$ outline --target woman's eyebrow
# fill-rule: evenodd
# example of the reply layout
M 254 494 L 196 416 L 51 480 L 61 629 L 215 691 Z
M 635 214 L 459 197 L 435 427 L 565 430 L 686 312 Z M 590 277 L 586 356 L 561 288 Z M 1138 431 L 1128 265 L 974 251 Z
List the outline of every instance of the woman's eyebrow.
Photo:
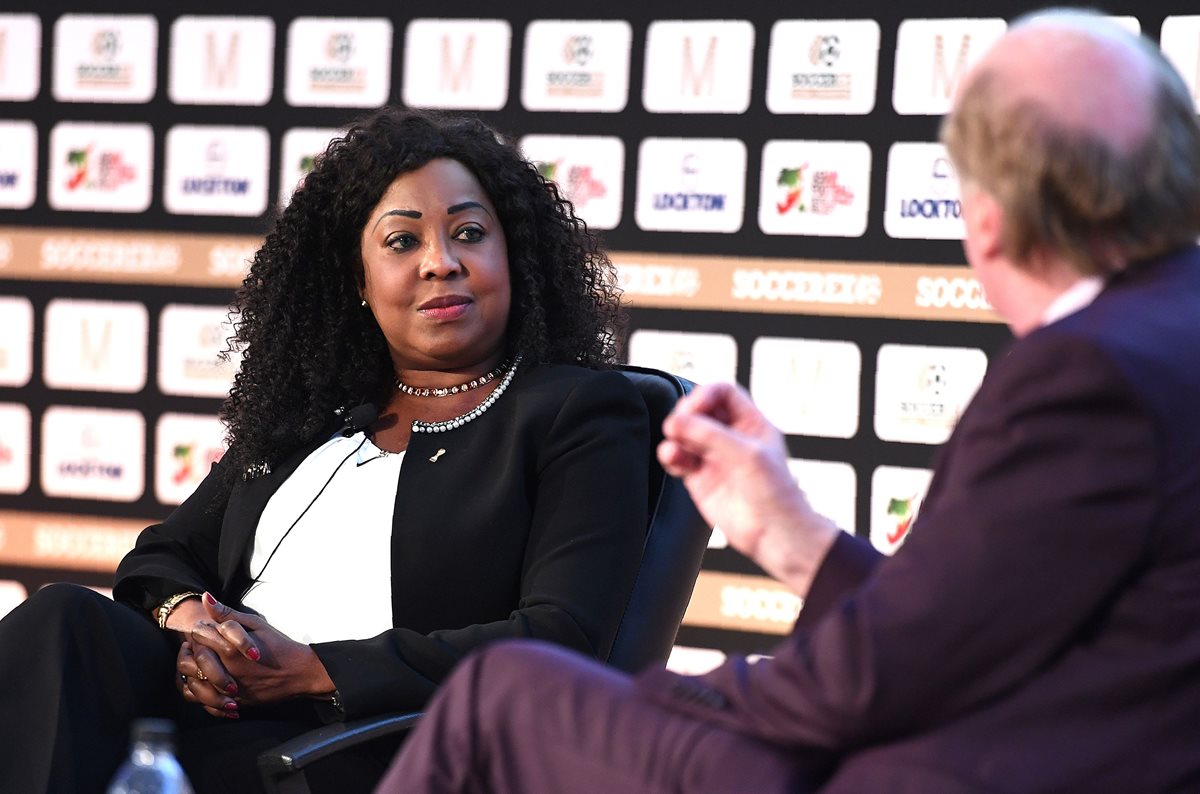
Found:
M 398 209 L 394 209 L 386 212 L 379 218 L 373 228 L 377 227 L 382 220 L 390 216 L 401 216 L 419 220 L 422 216 L 422 213 L 416 210 Z
M 491 214 L 481 203 L 468 200 L 451 206 L 447 208 L 447 214 L 452 215 L 470 208 L 477 208 L 482 210 L 490 216 Z

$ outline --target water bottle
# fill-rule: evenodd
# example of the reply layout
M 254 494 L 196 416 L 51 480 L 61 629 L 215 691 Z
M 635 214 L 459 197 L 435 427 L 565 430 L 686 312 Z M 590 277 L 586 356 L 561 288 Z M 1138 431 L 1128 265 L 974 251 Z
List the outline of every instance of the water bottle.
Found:
M 193 790 L 174 754 L 174 726 L 169 720 L 157 719 L 138 719 L 131 729 L 131 749 L 129 757 L 118 770 L 107 790 L 107 794 L 193 794 Z

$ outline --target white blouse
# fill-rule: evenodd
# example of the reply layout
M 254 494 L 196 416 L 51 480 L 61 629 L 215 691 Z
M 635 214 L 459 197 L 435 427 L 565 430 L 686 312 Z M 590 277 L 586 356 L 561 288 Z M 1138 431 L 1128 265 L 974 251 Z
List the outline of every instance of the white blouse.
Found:
M 305 643 L 371 638 L 392 627 L 391 592 L 391 537 L 398 478 L 404 454 L 382 451 L 361 431 L 347 438 L 337 433 L 305 459 L 269 500 L 258 522 L 249 569 L 254 582 L 242 601 L 293 640 Z

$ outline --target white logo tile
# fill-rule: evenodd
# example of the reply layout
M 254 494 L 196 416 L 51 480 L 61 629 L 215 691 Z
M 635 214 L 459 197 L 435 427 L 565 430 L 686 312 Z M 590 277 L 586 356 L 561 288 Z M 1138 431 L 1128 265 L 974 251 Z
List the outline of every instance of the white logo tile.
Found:
M 631 31 L 629 23 L 623 20 L 607 21 L 580 21 L 538 20 L 530 23 L 526 31 L 522 91 L 522 104 L 529 111 L 568 111 L 619 112 L 625 108 L 628 98 Z
M 34 99 L 40 90 L 42 33 L 40 17 L 33 14 L 0 14 L 0 101 L 26 101 Z
M 202 397 L 225 397 L 229 391 L 241 357 L 235 353 L 230 355 L 230 360 L 224 361 L 219 354 L 227 348 L 227 339 L 234 335 L 228 317 L 228 308 L 221 306 L 208 306 L 169 304 L 162 311 L 159 324 L 158 385 L 163 394 Z
M 287 103 L 294 106 L 374 107 L 387 103 L 390 94 L 391 58 L 393 31 L 391 21 L 379 18 L 335 18 L 299 17 L 290 24 L 288 34 L 285 95 Z
M 894 238 L 923 239 L 963 239 L 965 231 L 961 207 L 961 190 L 957 173 L 942 144 L 897 142 L 889 150 L 886 183 L 884 225 L 887 234 Z
M 830 519 L 840 528 L 850 533 L 855 534 L 856 519 L 857 477 L 850 463 L 804 459 L 788 459 L 788 467 L 797 483 L 816 512 Z
M 1164 54 L 1177 69 L 1194 98 L 1198 112 L 1200 112 L 1200 14 L 1186 16 L 1168 16 L 1163 22 L 1161 30 L 1161 48 Z
M 148 15 L 89 15 L 65 14 L 54 25 L 53 94 L 59 102 L 145 103 L 151 100 L 155 94 L 158 41 L 158 25 L 155 17 Z
M 72 122 L 61 122 L 51 130 L 48 199 L 53 209 L 104 212 L 143 212 L 150 206 L 153 162 L 153 134 L 149 125 Z
M 43 375 L 46 385 L 52 388 L 135 393 L 144 389 L 147 375 L 148 312 L 142 303 L 67 299 L 54 299 L 48 303 L 45 314 L 45 340 Z
M 416 19 L 408 24 L 405 42 L 402 92 L 404 104 L 415 107 L 484 110 L 501 110 L 508 102 L 509 61 L 512 32 L 509 22 L 499 19 Z
M 252 16 L 188 16 L 180 16 L 171 26 L 170 71 L 168 90 L 172 102 L 179 104 L 253 106 L 265 105 L 271 98 L 274 72 L 275 26 L 272 18 Z
M 41 429 L 41 454 L 40 469 L 42 490 L 50 497 L 86 498 L 119 502 L 134 502 L 144 493 L 145 435 L 145 420 L 141 413 L 134 411 L 52 405 L 43 415 Z
M 722 20 L 718 21 L 654 21 L 648 27 L 645 51 L 645 72 L 642 101 L 648 111 L 658 113 L 743 113 L 749 107 L 755 38 L 753 24 L 744 20 Z
M 16 296 L 0 296 L 0 316 L 4 321 L 4 331 L 0 336 L 0 386 L 21 388 L 30 381 L 32 372 L 32 354 L 34 325 L 33 306 L 27 298 Z
M 886 554 L 893 554 L 906 540 L 917 517 L 933 473 L 925 469 L 881 466 L 876 468 L 872 476 L 870 510 L 870 539 L 875 548 Z
M 28 209 L 36 199 L 37 129 L 31 121 L 0 121 L 0 209 Z
M 574 204 L 577 215 L 585 220 L 589 227 L 603 230 L 615 228 L 620 222 L 623 204 L 624 146 L 620 138 L 607 136 L 572 136 L 530 135 L 521 139 L 520 146 L 525 156 L 535 163 L 544 177 L 556 183 L 563 194 Z
M 769 56 L 766 102 L 769 111 L 778 114 L 868 114 L 874 109 L 876 93 L 880 28 L 876 20 L 778 20 L 772 27 Z
M 635 220 L 641 229 L 650 231 L 735 232 L 742 228 L 745 204 L 746 150 L 742 140 L 732 139 L 646 138 L 639 145 Z
M 753 344 L 751 354 L 750 391 L 757 405 L 772 423 L 784 433 L 837 438 L 851 438 L 858 432 L 861 371 L 861 352 L 854 342 L 770 337 L 759 337 Z
M 983 351 L 971 348 L 922 346 L 886 344 L 881 346 L 877 359 L 874 426 L 876 436 L 886 441 L 932 444 L 940 444 L 949 437 L 957 421 L 980 385 L 987 368 L 987 358 Z
M 28 408 L 24 405 L 9 403 L 0 403 L 0 493 L 9 494 L 22 494 L 27 490 L 30 482 L 31 436 L 31 417 Z
M 316 156 L 324 152 L 333 139 L 344 135 L 346 131 L 336 128 L 292 128 L 285 132 L 282 139 L 281 149 L 279 206 L 283 207 L 288 204 L 295 189 L 299 187 L 307 173 L 312 170 Z
M 699 384 L 736 381 L 737 367 L 737 345 L 732 335 L 640 329 L 632 333 L 629 340 L 628 359 L 630 364 L 660 369 L 685 378 Z
M 155 454 L 155 494 L 158 501 L 165 504 L 179 504 L 188 497 L 208 474 L 212 464 L 219 460 L 224 451 L 224 427 L 216 416 L 190 414 L 166 413 L 159 419 L 156 429 Z
M 866 231 L 868 217 L 871 164 L 871 152 L 867 143 L 856 141 L 775 141 L 766 142 L 763 150 L 758 217 L 759 228 L 766 234 L 808 235 L 858 237 Z
M 980 19 L 904 19 L 898 29 L 893 92 L 893 105 L 897 113 L 904 115 L 940 115 L 948 112 L 958 86 L 970 67 L 1004 34 L 1007 24 L 1002 18 Z
M 167 211 L 174 214 L 245 216 L 259 216 L 266 210 L 269 174 L 269 136 L 265 128 L 179 125 L 167 131 L 163 201 Z

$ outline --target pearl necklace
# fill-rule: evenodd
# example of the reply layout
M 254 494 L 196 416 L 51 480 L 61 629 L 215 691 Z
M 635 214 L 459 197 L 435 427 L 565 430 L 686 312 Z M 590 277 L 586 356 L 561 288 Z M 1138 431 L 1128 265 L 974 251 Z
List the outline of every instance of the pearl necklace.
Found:
M 418 397 L 444 397 L 464 392 L 478 388 L 490 382 L 503 373 L 512 365 L 512 359 L 504 361 L 494 369 L 482 376 L 465 383 L 451 387 L 436 387 L 418 388 L 402 382 L 399 377 L 395 377 L 395 384 L 399 391 L 408 395 Z
M 488 410 L 502 395 L 508 387 L 516 373 L 523 357 L 519 354 L 513 358 L 511 363 L 497 387 L 480 405 L 461 415 L 448 420 L 433 423 L 414 420 L 411 427 L 412 433 L 439 433 L 458 428 L 476 419 Z

